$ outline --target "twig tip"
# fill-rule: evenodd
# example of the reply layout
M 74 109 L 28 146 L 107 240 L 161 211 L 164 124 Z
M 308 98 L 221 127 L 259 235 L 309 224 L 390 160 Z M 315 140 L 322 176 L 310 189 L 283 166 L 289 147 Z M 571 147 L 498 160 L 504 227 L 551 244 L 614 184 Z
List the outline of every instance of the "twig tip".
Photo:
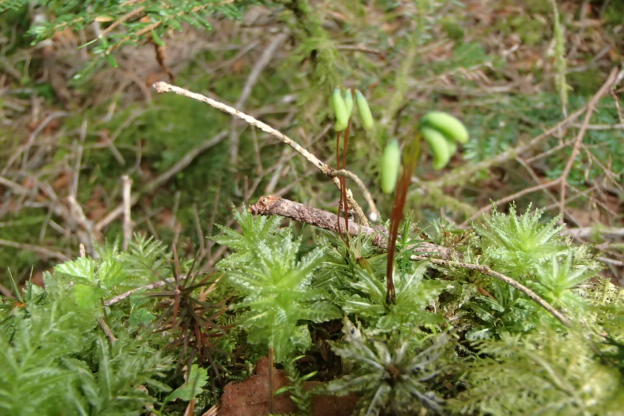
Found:
M 159 93 L 168 92 L 169 90 L 170 84 L 167 83 L 163 81 L 158 81 L 152 84 L 152 88 L 158 92 Z

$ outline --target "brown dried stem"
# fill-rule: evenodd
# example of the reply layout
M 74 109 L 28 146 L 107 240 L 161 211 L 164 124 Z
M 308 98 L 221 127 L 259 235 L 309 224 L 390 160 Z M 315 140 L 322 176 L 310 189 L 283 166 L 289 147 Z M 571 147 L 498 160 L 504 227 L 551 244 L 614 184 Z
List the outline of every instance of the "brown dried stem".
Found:
M 337 233 L 339 232 L 338 223 L 340 221 L 340 230 L 347 230 L 348 234 L 352 236 L 356 236 L 364 234 L 370 237 L 373 244 L 383 250 L 387 250 L 388 230 L 384 227 L 380 225 L 372 227 L 350 222 L 347 228 L 343 218 L 338 219 L 337 215 L 330 212 L 304 205 L 300 203 L 273 195 L 261 197 L 256 204 L 249 207 L 250 212 L 255 215 L 276 215 L 292 219 L 298 222 L 309 224 L 317 227 Z M 450 258 L 453 252 L 452 249 L 426 242 L 422 242 L 409 248 L 422 253 L 434 254 L 440 257 Z

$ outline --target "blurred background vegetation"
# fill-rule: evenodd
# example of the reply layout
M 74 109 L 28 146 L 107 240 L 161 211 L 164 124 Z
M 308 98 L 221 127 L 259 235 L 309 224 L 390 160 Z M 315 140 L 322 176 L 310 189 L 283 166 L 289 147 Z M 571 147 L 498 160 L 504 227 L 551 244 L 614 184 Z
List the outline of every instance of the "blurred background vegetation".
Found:
M 60 261 L 77 256 L 81 243 L 91 254 L 96 245 L 124 238 L 121 216 L 110 216 L 122 203 L 122 175 L 131 178 L 133 231 L 152 236 L 184 253 L 197 256 L 204 270 L 210 269 L 225 251 L 206 238 L 216 233 L 215 224 L 233 225 L 232 207 L 255 202 L 261 195 L 276 194 L 330 211 L 337 207 L 339 192 L 306 161 L 274 139 L 203 104 L 179 96 L 155 94 L 150 85 L 160 79 L 223 100 L 282 130 L 328 163 L 335 164 L 329 95 L 336 85 L 361 89 L 368 98 L 379 125 L 374 134 L 354 136 L 347 167 L 363 178 L 387 219 L 392 201 L 378 190 L 378 160 L 386 140 L 411 138 L 417 127 L 415 121 L 432 108 L 449 112 L 466 122 L 473 139 L 444 172 L 433 171 L 430 159 L 421 163 L 407 210 L 417 220 L 440 218 L 461 224 L 492 203 L 518 193 L 517 206 L 543 206 L 550 217 L 562 213 L 573 237 L 596 245 L 611 277 L 620 278 L 624 262 L 623 229 L 624 111 L 621 85 L 598 102 L 569 175 L 566 203 L 561 213 L 559 185 L 527 191 L 561 177 L 584 119 L 574 116 L 542 141 L 520 153 L 500 158 L 501 154 L 540 135 L 587 105 L 614 67 L 623 65 L 624 7 L 620 1 L 413 0 L 139 1 L 9 1 L 0 1 L 0 289 L 7 290 L 9 278 L 41 280 L 41 273 Z

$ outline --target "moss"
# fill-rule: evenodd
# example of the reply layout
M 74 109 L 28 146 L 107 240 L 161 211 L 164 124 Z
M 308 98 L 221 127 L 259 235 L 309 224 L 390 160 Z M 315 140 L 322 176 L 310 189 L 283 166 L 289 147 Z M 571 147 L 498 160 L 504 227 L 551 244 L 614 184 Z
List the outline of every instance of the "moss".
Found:
M 572 88 L 576 92 L 580 95 L 586 96 L 594 94 L 600 87 L 604 81 L 604 74 L 597 68 L 590 68 L 584 71 L 577 71 L 568 73 L 566 76 L 568 83 Z

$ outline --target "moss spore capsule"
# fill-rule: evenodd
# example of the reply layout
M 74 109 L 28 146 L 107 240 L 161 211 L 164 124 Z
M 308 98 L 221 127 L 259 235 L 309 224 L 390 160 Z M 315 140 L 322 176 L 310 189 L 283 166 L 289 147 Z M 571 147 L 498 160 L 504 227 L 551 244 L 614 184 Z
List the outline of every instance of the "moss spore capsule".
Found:
M 452 150 L 449 146 L 449 143 L 444 135 L 437 130 L 427 127 L 421 127 L 421 133 L 431 148 L 432 153 L 434 157 L 433 166 L 436 170 L 442 169 L 449 162 Z
M 369 130 L 373 129 L 374 125 L 374 119 L 371 111 L 367 101 L 363 94 L 358 90 L 356 90 L 356 101 L 358 109 L 362 123 L 364 129 Z
M 347 112 L 347 116 L 349 120 L 350 119 L 352 115 L 354 103 L 352 91 L 349 89 L 345 89 L 344 96 L 344 100 Z
M 400 167 L 401 152 L 399 142 L 396 140 L 392 140 L 387 145 L 382 156 L 381 169 L 381 185 L 383 192 L 388 194 L 392 192 L 396 185 Z
M 348 125 L 348 120 L 349 118 L 346 104 L 342 96 L 341 90 L 338 88 L 336 88 L 333 93 L 332 98 L 332 102 L 335 114 L 336 120 L 335 131 L 341 131 L 346 129 Z
M 431 128 L 436 130 L 443 134 L 446 138 L 463 144 L 467 142 L 469 138 L 469 134 L 463 123 L 455 117 L 447 113 L 438 111 L 433 111 L 424 116 L 421 121 L 421 126 Z

